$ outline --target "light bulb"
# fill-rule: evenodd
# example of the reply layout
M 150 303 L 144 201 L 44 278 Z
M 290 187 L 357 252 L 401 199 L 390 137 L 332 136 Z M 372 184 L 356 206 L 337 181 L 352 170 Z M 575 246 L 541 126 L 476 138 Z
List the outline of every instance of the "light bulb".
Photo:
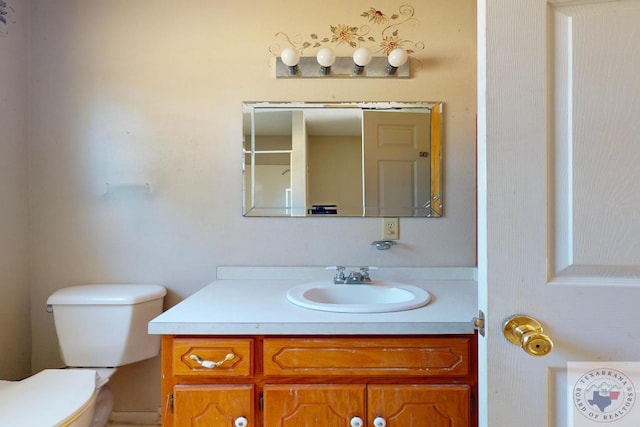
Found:
M 388 58 L 389 65 L 387 67 L 387 75 L 392 75 L 396 73 L 397 68 L 401 66 L 406 62 L 408 58 L 408 54 L 404 49 L 400 48 L 395 48 L 389 53 Z
M 323 48 L 318 51 L 317 56 L 317 60 L 320 65 L 326 67 L 330 67 L 334 63 L 336 58 L 335 54 L 332 49 L 328 48 Z
M 355 64 L 363 67 L 369 64 L 372 58 L 372 56 L 371 51 L 367 48 L 364 47 L 356 49 L 353 55 L 353 59 Z
M 372 59 L 371 51 L 368 48 L 362 47 L 355 50 L 353 56 L 354 63 L 355 63 L 354 72 L 357 76 L 361 74 L 365 66 L 369 64 Z
M 400 48 L 396 48 L 390 52 L 388 58 L 389 64 L 397 68 L 401 66 L 406 62 L 408 58 L 408 54 L 404 49 Z
M 330 68 L 334 63 L 336 58 L 335 54 L 332 49 L 328 48 L 321 48 L 318 52 L 316 57 L 318 62 L 321 66 L 321 71 L 322 75 L 328 75 L 330 72 Z
M 281 55 L 282 62 L 286 65 L 291 67 L 296 66 L 299 62 L 300 56 L 298 52 L 293 48 L 289 47 L 282 50 Z
M 298 51 L 291 47 L 287 47 L 281 51 L 281 59 L 284 64 L 288 66 L 289 73 L 293 75 L 297 74 L 298 67 L 297 66 L 300 60 L 300 56 Z

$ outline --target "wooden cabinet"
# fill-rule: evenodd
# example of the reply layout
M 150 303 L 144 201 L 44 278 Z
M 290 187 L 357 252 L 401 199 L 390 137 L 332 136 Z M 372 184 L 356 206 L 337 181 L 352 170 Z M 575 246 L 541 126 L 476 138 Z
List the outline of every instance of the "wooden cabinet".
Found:
M 310 425 L 319 426 L 350 426 L 351 420 L 357 417 L 364 418 L 366 408 L 365 391 L 366 385 L 296 384 L 266 384 L 264 388 L 264 426 L 299 427 Z
M 203 337 L 163 336 L 162 356 L 163 427 L 189 426 L 272 427 L 340 426 L 408 427 L 476 427 L 477 419 L 473 397 L 476 389 L 476 337 L 472 335 L 446 336 L 374 337 L 366 336 L 344 337 L 263 337 Z
M 470 425 L 470 385 L 460 385 L 387 384 L 381 385 L 320 385 L 298 384 L 272 385 L 266 384 L 264 388 L 264 425 L 277 427 L 302 427 L 310 425 L 329 426 L 373 426 L 377 427 L 392 426 L 466 427 Z
M 430 385 L 415 384 L 411 385 L 368 385 L 367 411 L 369 424 L 377 427 L 390 426 L 409 426 L 413 425 L 435 427 L 465 427 L 471 425 L 471 405 L 470 386 L 465 384 L 453 385 Z M 383 419 L 385 424 L 376 425 L 375 419 Z
M 176 385 L 173 394 L 174 426 L 179 427 L 235 426 L 240 427 L 249 426 L 248 420 L 254 420 L 253 407 L 253 385 Z

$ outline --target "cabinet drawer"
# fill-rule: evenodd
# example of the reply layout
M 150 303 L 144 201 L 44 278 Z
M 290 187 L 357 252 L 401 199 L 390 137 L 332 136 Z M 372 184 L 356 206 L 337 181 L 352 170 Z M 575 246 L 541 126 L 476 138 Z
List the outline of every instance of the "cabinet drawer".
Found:
M 426 338 L 422 339 L 410 338 L 382 338 L 360 339 L 343 338 L 331 339 L 288 339 L 272 338 L 264 340 L 264 374 L 275 376 L 315 375 L 328 376 L 400 375 L 409 376 L 462 376 L 470 374 L 470 338 Z
M 252 375 L 252 361 L 253 339 L 210 339 L 176 338 L 173 342 L 172 352 L 173 356 L 173 374 L 179 376 L 237 377 L 247 377 Z

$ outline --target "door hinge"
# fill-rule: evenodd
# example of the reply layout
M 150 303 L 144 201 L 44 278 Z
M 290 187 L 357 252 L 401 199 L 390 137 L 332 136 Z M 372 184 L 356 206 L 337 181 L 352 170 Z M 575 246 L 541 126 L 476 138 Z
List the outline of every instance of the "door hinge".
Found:
M 480 335 L 484 337 L 485 335 L 485 316 L 482 310 L 479 310 L 478 315 L 478 316 L 473 318 L 473 324 L 474 328 L 478 331 Z
M 168 408 L 173 415 L 174 411 L 174 394 L 172 393 L 168 394 L 167 403 Z
M 264 412 L 264 393 L 262 392 L 260 392 L 258 398 L 259 412 Z

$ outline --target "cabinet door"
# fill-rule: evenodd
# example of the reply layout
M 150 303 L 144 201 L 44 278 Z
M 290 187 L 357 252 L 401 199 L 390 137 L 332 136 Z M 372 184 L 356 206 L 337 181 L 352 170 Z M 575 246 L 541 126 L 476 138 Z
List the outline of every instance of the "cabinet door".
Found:
M 253 398 L 254 394 L 253 385 L 177 385 L 174 389 L 174 427 L 234 427 L 238 418 L 245 417 L 248 426 L 257 425 L 254 421 L 254 409 Z
M 349 427 L 353 418 L 365 419 L 365 385 L 316 385 L 289 384 L 285 385 L 264 385 L 264 425 L 270 427 L 299 427 L 316 426 Z
M 381 417 L 386 421 L 386 427 L 404 427 L 409 426 L 432 427 L 468 427 L 470 422 L 470 387 L 466 385 L 368 385 L 368 412 L 369 426 L 373 423 L 376 418 Z

